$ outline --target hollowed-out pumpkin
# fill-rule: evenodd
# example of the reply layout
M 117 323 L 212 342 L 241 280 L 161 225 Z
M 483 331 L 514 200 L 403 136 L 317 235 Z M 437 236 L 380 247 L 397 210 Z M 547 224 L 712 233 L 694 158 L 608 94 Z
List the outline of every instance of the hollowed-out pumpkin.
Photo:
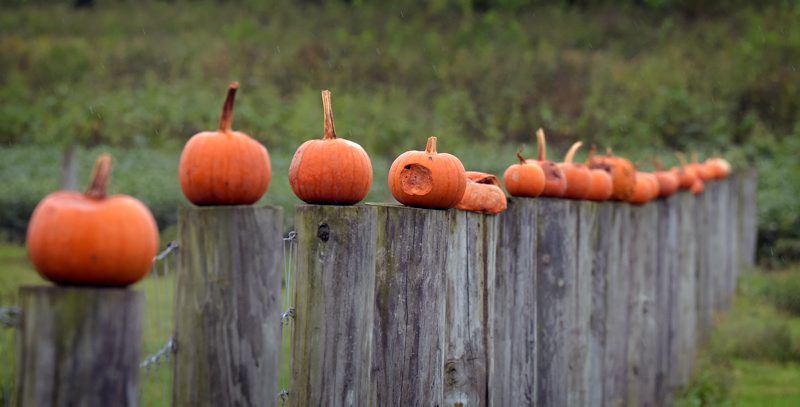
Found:
M 546 141 L 544 131 L 540 127 L 537 131 L 538 156 L 536 160 L 527 160 L 538 164 L 542 169 L 545 175 L 545 187 L 540 196 L 551 197 L 562 197 L 567 188 L 567 179 L 559 166 L 555 163 L 546 159 Z
M 467 179 L 465 192 L 461 200 L 456 206 L 457 209 L 494 215 L 505 211 L 507 207 L 507 201 L 504 193 L 496 176 L 481 172 L 467 171 L 466 174 Z
M 269 155 L 265 147 L 244 133 L 232 130 L 232 115 L 235 96 L 239 84 L 235 82 L 229 86 L 226 100 L 223 107 L 218 130 L 201 132 L 194 135 L 186 144 L 181 155 L 179 167 L 179 180 L 183 193 L 188 200 L 196 205 L 248 205 L 257 202 L 267 190 L 270 181 L 271 171 Z
M 545 176 L 544 172 L 537 162 L 533 160 L 525 160 L 521 154 L 523 149 L 521 147 L 517 154 L 519 162 L 508 167 L 503 176 L 503 181 L 507 191 L 511 196 L 518 197 L 525 197 L 534 198 L 540 196 L 545 187 Z
M 437 137 L 429 137 L 425 151 L 408 151 L 398 156 L 391 166 L 388 177 L 389 189 L 396 200 L 404 205 L 416 207 L 435 209 L 447 209 L 455 207 L 461 200 L 465 192 L 466 186 L 466 176 L 464 167 L 458 158 L 450 154 L 436 152 Z
M 606 171 L 611 177 L 612 181 L 612 192 L 611 199 L 619 201 L 627 201 L 633 193 L 636 181 L 636 170 L 633 164 L 629 161 L 620 157 L 615 156 L 609 147 L 606 156 L 592 155 L 588 161 L 588 166 L 592 169 L 598 169 Z
M 307 203 L 347 205 L 356 204 L 365 198 L 370 189 L 372 181 L 372 168 L 368 153 L 358 144 L 342 138 L 338 138 L 335 131 L 330 92 L 323 89 L 322 94 L 324 118 L 324 134 L 323 139 L 305 141 L 297 150 L 292 160 L 289 170 L 289 181 L 292 189 L 296 196 Z
M 566 179 L 566 189 L 563 196 L 570 199 L 586 199 L 591 189 L 592 176 L 591 171 L 587 166 L 581 163 L 573 163 L 574 156 L 578 149 L 582 146 L 582 142 L 578 141 L 573 144 L 566 154 L 563 162 L 558 164 Z
M 50 194 L 37 205 L 30 220 L 27 233 L 27 246 L 29 257 L 39 274 L 46 279 L 61 284 L 103 286 L 127 286 L 139 280 L 149 272 L 158 246 L 158 232 L 154 218 L 146 206 L 134 198 L 124 195 L 107 196 L 106 192 L 111 168 L 111 156 L 101 155 L 96 161 L 89 190 L 85 193 L 61 191 Z

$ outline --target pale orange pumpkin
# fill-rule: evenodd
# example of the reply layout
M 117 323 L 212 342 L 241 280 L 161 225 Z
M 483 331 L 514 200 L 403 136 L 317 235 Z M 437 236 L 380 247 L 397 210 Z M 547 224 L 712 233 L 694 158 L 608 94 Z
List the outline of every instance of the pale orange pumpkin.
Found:
M 364 199 L 370 190 L 372 179 L 372 168 L 368 153 L 358 144 L 336 136 L 331 103 L 331 93 L 327 90 L 322 90 L 324 120 L 324 134 L 323 139 L 305 141 L 297 150 L 292 160 L 289 170 L 289 181 L 292 189 L 296 196 L 307 203 L 320 204 L 353 205 Z
M 500 187 L 500 183 L 495 175 L 485 173 L 472 171 L 466 171 L 467 180 L 465 192 L 461 200 L 456 206 L 457 209 L 494 215 L 505 211 L 507 207 L 507 202 L 505 194 Z
M 594 201 L 605 201 L 611 198 L 613 191 L 613 182 L 610 173 L 603 169 L 594 169 L 590 168 L 590 173 L 592 178 L 589 191 L 585 198 Z M 587 162 L 592 162 L 596 152 L 596 147 L 592 145 Z
M 653 174 L 656 178 L 658 182 L 659 188 L 658 196 L 662 198 L 666 198 L 674 194 L 678 190 L 680 183 L 680 179 L 677 171 L 673 170 L 665 171 L 660 160 L 653 158 L 653 164 L 656 170 Z
M 196 133 L 186 144 L 182 152 L 179 165 L 179 180 L 183 193 L 188 200 L 196 205 L 248 205 L 257 202 L 267 190 L 271 175 L 271 168 L 269 155 L 265 147 L 244 133 L 232 130 L 232 115 L 235 97 L 239 84 L 234 82 L 229 87 L 226 99 L 223 107 L 218 130 Z
M 658 182 L 653 174 L 636 171 L 635 176 L 636 180 L 634 190 L 628 200 L 629 203 L 636 205 L 643 205 L 653 200 L 658 194 Z
M 636 181 L 636 168 L 631 162 L 623 158 L 614 156 L 612 150 L 608 147 L 606 156 L 590 155 L 587 165 L 592 169 L 598 169 L 606 171 L 611 176 L 612 182 L 612 192 L 611 199 L 619 201 L 627 201 L 633 193 Z
M 522 155 L 523 148 L 521 147 L 517 154 L 519 162 L 508 167 L 503 176 L 503 181 L 507 191 L 511 196 L 518 197 L 525 197 L 534 198 L 540 196 L 545 187 L 545 175 L 543 170 L 535 160 L 525 160 Z
M 591 171 L 587 166 L 581 163 L 573 163 L 574 156 L 577 151 L 583 144 L 581 141 L 576 141 L 570 148 L 564 158 L 564 162 L 558 164 L 566 179 L 566 189 L 562 197 L 573 199 L 586 199 L 591 189 L 592 176 Z
M 106 192 L 111 170 L 111 156 L 102 154 L 96 161 L 89 189 L 85 193 L 61 191 L 50 194 L 37 205 L 30 220 L 27 233 L 27 247 L 30 260 L 40 275 L 46 279 L 60 284 L 102 286 L 126 286 L 137 282 L 149 272 L 158 246 L 158 232 L 154 218 L 146 206 L 134 198 L 124 195 L 107 196 Z
M 713 157 L 705 160 L 705 165 L 710 168 L 713 175 L 713 178 L 718 180 L 726 178 L 731 172 L 731 167 L 730 163 L 726 160 L 720 157 Z
M 546 155 L 546 141 L 544 131 L 541 128 L 537 130 L 538 160 L 527 160 L 539 165 L 545 173 L 545 187 L 540 196 L 549 197 L 562 197 L 567 189 L 567 180 L 563 172 L 556 163 L 547 160 Z
M 429 137 L 425 151 L 407 151 L 396 158 L 391 167 L 388 176 L 388 182 L 390 191 L 396 200 L 404 205 L 432 209 L 447 209 L 455 207 L 461 200 L 466 190 L 466 175 L 464 167 L 458 158 L 450 154 L 436 152 L 437 137 Z

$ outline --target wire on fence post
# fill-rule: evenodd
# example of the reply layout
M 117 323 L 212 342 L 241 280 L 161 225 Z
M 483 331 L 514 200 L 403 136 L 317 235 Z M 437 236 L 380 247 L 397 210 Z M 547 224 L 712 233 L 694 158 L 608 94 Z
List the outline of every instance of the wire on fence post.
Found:
M 284 261 L 283 279 L 285 286 L 283 300 L 283 311 L 280 316 L 281 334 L 281 365 L 284 365 L 287 357 L 285 335 L 286 330 L 295 317 L 295 310 L 292 303 L 293 299 L 293 275 L 295 263 L 296 249 L 296 231 L 290 231 L 284 239 L 283 251 Z M 281 379 L 281 390 L 278 396 L 283 406 L 289 397 L 289 392 L 286 377 L 286 369 L 282 366 L 280 375 Z

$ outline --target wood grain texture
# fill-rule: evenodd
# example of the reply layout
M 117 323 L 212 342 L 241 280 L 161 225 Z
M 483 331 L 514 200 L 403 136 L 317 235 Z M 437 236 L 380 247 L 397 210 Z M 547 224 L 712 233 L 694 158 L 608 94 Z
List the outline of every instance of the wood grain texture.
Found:
M 678 268 L 678 207 L 677 198 L 673 197 L 658 201 L 658 216 L 656 266 L 656 317 L 658 333 L 657 352 L 658 358 L 656 370 L 656 384 L 655 395 L 658 405 L 671 405 L 672 396 L 677 389 L 673 388 L 673 364 L 678 351 L 677 343 L 679 312 L 677 308 Z
M 489 404 L 496 406 L 530 406 L 536 403 L 537 386 L 536 375 L 537 315 L 536 300 L 537 260 L 538 210 L 541 201 L 537 199 L 511 198 L 508 202 L 508 209 L 498 217 L 496 267 L 493 290 L 489 295 L 490 332 L 489 337 Z
M 280 344 L 280 304 L 283 241 L 281 237 L 282 215 L 281 208 L 240 206 L 230 207 L 180 208 L 179 213 L 178 236 L 181 246 L 177 259 L 175 311 L 175 337 L 177 348 L 174 364 L 173 398 L 175 405 L 211 406 L 234 405 L 273 405 L 277 401 Z
M 594 241 L 592 245 L 591 296 L 591 307 L 588 355 L 589 361 L 589 384 L 587 400 L 587 404 L 593 406 L 602 406 L 605 402 L 605 383 L 609 377 L 606 367 L 607 313 L 607 278 L 610 267 L 618 267 L 620 225 L 619 218 L 616 212 L 617 204 L 609 202 L 596 204 Z M 580 242 L 579 250 L 582 254 L 583 246 Z M 585 237 L 581 237 L 579 242 L 583 241 Z M 587 232 L 580 235 L 586 236 Z
M 304 205 L 298 207 L 294 222 L 298 240 L 297 252 L 295 304 L 296 312 L 294 327 L 292 355 L 292 379 L 290 401 L 292 405 L 334 405 L 339 406 L 368 405 L 370 398 L 370 370 L 372 354 L 376 252 L 376 209 L 368 206 L 320 206 Z
M 19 406 L 138 406 L 138 394 L 143 296 L 140 292 L 128 289 L 42 286 L 20 287 L 21 325 L 17 341 L 17 379 L 16 399 Z
M 746 170 L 736 175 L 739 179 L 739 218 L 741 223 L 740 228 L 740 246 L 741 259 L 745 268 L 754 267 L 756 256 L 757 230 L 757 173 L 753 170 Z
M 537 386 L 537 405 L 566 405 L 576 398 L 576 390 L 569 385 L 576 381 L 571 375 L 578 374 L 571 363 L 571 356 L 576 349 L 574 327 L 576 286 L 577 218 L 576 207 L 566 200 L 540 198 L 537 223 L 538 234 L 537 267 Z
M 430 210 L 388 205 L 375 205 L 377 216 L 375 315 L 373 330 L 373 341 L 371 403 L 375 405 L 442 405 L 444 392 L 443 378 L 445 345 L 445 273 L 447 269 L 448 243 L 453 237 L 454 229 L 447 211 Z
M 693 228 L 697 250 L 696 255 L 696 281 L 697 329 L 698 339 L 701 343 L 706 340 L 712 326 L 713 310 L 713 294 L 711 273 L 714 268 L 714 258 L 712 237 L 713 227 L 712 219 L 714 210 L 713 203 L 713 192 L 709 191 L 694 197 L 696 202 L 694 215 L 695 221 Z M 713 190 L 713 186 L 709 186 L 708 190 Z
M 593 359 L 597 362 L 597 356 L 589 356 L 592 351 L 602 354 L 602 350 L 598 346 L 601 340 L 596 332 L 592 333 L 592 321 L 594 302 L 604 300 L 593 295 L 595 290 L 594 265 L 598 236 L 598 203 L 585 201 L 571 201 L 577 218 L 577 241 L 575 261 L 575 295 L 573 300 L 575 304 L 572 327 L 574 349 L 571 355 L 570 368 L 570 397 L 569 404 L 579 406 L 590 405 L 590 399 L 602 402 L 602 375 L 600 371 L 593 372 L 591 365 Z M 600 308 L 604 308 L 604 304 L 600 304 Z
M 606 263 L 606 286 L 605 355 L 604 362 L 606 375 L 604 382 L 604 392 L 605 406 L 618 406 L 624 404 L 627 396 L 627 385 L 628 325 L 629 321 L 628 302 L 630 287 L 630 269 L 628 265 L 629 253 L 631 243 L 630 222 L 630 206 L 624 203 L 610 203 L 613 207 L 612 216 L 609 221 L 607 237 L 609 241 Z
M 446 276 L 446 312 L 445 316 L 446 336 L 444 391 L 444 405 L 450 406 L 455 405 L 471 406 L 488 405 L 488 363 L 489 305 L 489 295 L 493 290 L 495 275 L 495 264 L 497 217 L 455 210 L 449 212 L 455 232 L 449 243 Z
M 673 378 L 671 381 L 674 388 L 681 387 L 687 384 L 689 379 L 696 353 L 697 337 L 696 333 L 697 325 L 696 287 L 697 281 L 697 239 L 695 228 L 696 224 L 695 207 L 698 206 L 695 198 L 689 192 L 681 192 L 675 196 L 678 207 L 678 246 L 677 267 L 678 273 L 676 293 L 676 299 L 677 303 L 673 310 L 677 310 L 679 319 L 676 340 L 677 352 L 673 360 L 674 364 L 672 371 Z

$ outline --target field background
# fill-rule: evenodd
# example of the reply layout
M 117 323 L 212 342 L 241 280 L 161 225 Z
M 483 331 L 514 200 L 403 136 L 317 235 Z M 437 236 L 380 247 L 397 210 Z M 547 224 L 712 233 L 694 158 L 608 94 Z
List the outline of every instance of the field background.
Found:
M 800 277 L 796 262 L 800 260 L 800 22 L 800 2 L 789 0 L 611 0 L 526 1 L 522 0 L 348 1 L 96 1 L 93 8 L 75 8 L 71 2 L 0 0 L 0 243 L 0 305 L 14 304 L 17 285 L 37 281 L 21 247 L 33 207 L 48 193 L 61 188 L 73 162 L 75 179 L 82 190 L 95 156 L 108 151 L 116 158 L 111 191 L 136 196 L 151 208 L 162 231 L 162 247 L 173 238 L 177 206 L 186 205 L 177 182 L 177 163 L 183 144 L 197 131 L 215 129 L 226 88 L 233 79 L 240 82 L 233 127 L 254 136 L 269 149 L 273 167 L 272 182 L 261 203 L 284 206 L 288 231 L 296 203 L 285 176 L 294 150 L 306 139 L 322 137 L 321 89 L 331 89 L 338 135 L 360 143 L 371 156 L 375 174 L 369 201 L 390 201 L 385 175 L 393 159 L 403 151 L 423 148 L 426 136 L 438 135 L 440 151 L 457 154 L 468 169 L 502 174 L 521 145 L 534 154 L 533 131 L 543 126 L 549 135 L 551 158 L 560 157 L 577 138 L 628 156 L 648 170 L 653 155 L 674 166 L 673 150 L 697 151 L 702 158 L 721 153 L 739 168 L 756 168 L 759 173 L 759 262 L 770 274 L 754 272 L 743 280 L 739 300 L 710 343 L 693 383 L 679 403 L 687 405 L 718 404 L 799 405 L 796 383 L 800 382 Z M 141 286 L 159 311 L 169 313 L 169 296 L 154 297 L 166 283 L 147 281 Z M 151 352 L 163 345 L 164 326 L 147 327 L 146 351 Z M 0 337 L 0 365 L 8 357 L 9 336 Z M 148 321 L 168 320 L 168 315 L 148 315 Z M 155 402 L 161 396 L 155 389 L 145 400 Z M 0 383 L 10 374 L 4 363 Z

